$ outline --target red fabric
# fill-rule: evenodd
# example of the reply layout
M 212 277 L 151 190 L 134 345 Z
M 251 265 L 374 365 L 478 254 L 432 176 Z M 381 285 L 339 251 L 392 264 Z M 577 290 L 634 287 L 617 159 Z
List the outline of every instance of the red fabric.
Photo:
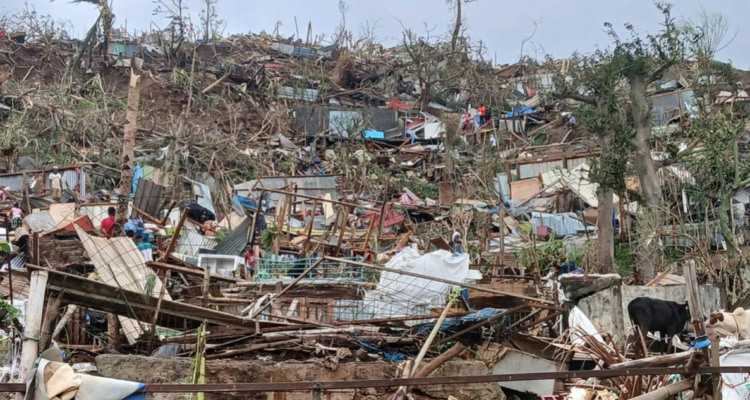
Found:
M 479 116 L 485 116 L 486 112 L 486 107 L 484 106 L 480 106 L 478 110 L 479 114 Z
M 401 102 L 398 99 L 395 98 L 391 99 L 387 106 L 387 108 L 404 110 L 405 111 L 410 111 L 411 107 Z
M 101 224 L 101 228 L 105 233 L 107 238 L 109 239 L 113 235 L 113 231 L 115 224 L 115 218 L 110 216 L 104 219 Z

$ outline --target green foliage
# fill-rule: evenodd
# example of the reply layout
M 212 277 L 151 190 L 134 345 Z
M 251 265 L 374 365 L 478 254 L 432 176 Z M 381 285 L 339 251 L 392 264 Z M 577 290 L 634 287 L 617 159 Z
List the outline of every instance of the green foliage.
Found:
M 157 280 L 157 276 L 154 274 L 150 274 L 152 275 L 149 275 L 145 282 L 144 286 L 144 290 L 142 294 L 143 299 L 147 301 L 149 298 L 153 297 L 153 293 L 156 285 Z
M 264 250 L 268 252 L 272 250 L 275 238 L 278 233 L 278 227 L 274 225 L 269 225 L 267 229 L 262 232 L 260 236 L 260 241 Z
M 221 243 L 224 240 L 230 235 L 232 231 L 228 229 L 218 230 L 214 239 L 217 243 Z
M 554 239 L 543 245 L 537 247 L 536 254 L 539 263 L 540 273 L 545 274 L 553 267 L 564 264 L 570 261 L 575 261 L 579 266 L 582 262 L 584 252 L 583 249 L 573 248 L 569 250 L 563 241 L 558 239 Z M 519 264 L 528 269 L 532 269 L 535 267 L 534 254 L 534 248 L 530 246 L 520 251 L 517 256 Z
M 0 299 L 0 314 L 4 314 L 1 325 L 7 326 L 11 324 L 14 319 L 20 316 L 20 311 L 9 303 L 4 300 L 5 299 Z
M 615 257 L 614 261 L 618 272 L 622 277 L 626 277 L 631 276 L 633 272 L 633 268 L 636 262 L 636 258 L 630 249 L 630 247 L 624 244 L 619 244 L 621 245 L 615 247 Z
M 436 183 L 430 182 L 420 178 L 414 177 L 408 178 L 404 173 L 399 173 L 394 180 L 393 189 L 400 192 L 404 186 L 422 199 L 427 198 L 438 199 L 440 191 L 439 187 Z

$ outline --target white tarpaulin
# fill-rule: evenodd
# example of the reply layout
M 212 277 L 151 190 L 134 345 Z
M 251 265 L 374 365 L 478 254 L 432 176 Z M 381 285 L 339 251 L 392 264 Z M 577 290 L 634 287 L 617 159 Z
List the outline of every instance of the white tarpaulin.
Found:
M 583 340 L 582 335 L 590 335 L 603 344 L 606 344 L 604 340 L 592 323 L 588 318 L 578 307 L 575 307 L 569 311 L 569 326 L 571 330 L 571 336 L 570 336 L 572 344 L 576 345 L 585 346 L 586 342 Z
M 729 374 L 721 374 L 723 383 L 722 386 L 722 400 L 746 400 L 750 399 L 750 390 L 747 382 L 750 375 L 745 373 Z M 720 367 L 742 366 L 746 366 L 750 365 L 750 349 L 742 349 L 728 352 L 720 358 Z
M 428 315 L 431 308 L 443 308 L 446 303 L 446 297 L 449 293 L 452 285 L 439 282 L 432 280 L 390 272 L 382 272 L 377 289 L 367 292 L 365 296 L 365 304 L 372 318 L 384 318 L 414 315 Z M 454 256 L 450 251 L 440 250 L 422 255 L 413 247 L 407 247 L 399 254 L 394 257 L 386 264 L 387 268 L 409 272 L 457 282 L 464 282 L 469 272 L 469 256 L 465 254 Z

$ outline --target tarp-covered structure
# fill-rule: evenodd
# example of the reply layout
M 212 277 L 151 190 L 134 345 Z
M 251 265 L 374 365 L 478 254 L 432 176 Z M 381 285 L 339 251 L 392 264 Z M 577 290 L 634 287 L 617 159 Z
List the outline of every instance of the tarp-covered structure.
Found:
M 377 288 L 365 294 L 365 304 L 373 318 L 384 318 L 423 315 L 430 315 L 430 308 L 444 308 L 446 297 L 452 289 L 452 285 L 428 279 L 391 272 L 383 271 L 381 275 Z M 409 272 L 457 282 L 464 282 L 469 272 L 469 256 L 465 254 L 455 255 L 449 251 L 441 250 L 422 255 L 413 247 L 408 247 L 388 261 L 386 268 Z

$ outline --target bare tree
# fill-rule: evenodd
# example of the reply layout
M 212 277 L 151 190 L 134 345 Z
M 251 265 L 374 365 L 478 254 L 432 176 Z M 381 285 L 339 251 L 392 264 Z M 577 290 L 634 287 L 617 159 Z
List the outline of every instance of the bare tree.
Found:
M 169 29 L 170 33 L 170 53 L 175 54 L 179 51 L 186 38 L 187 29 L 189 17 L 186 15 L 187 7 L 183 0 L 153 0 L 155 7 L 152 13 L 154 15 L 167 15 L 170 21 Z
M 203 27 L 203 40 L 205 44 L 209 44 L 215 33 L 219 31 L 224 22 L 223 20 L 219 18 L 216 8 L 216 4 L 218 4 L 218 0 L 204 0 L 204 8 L 201 12 L 200 16 Z
M 456 51 L 457 45 L 458 47 L 458 42 L 462 35 L 463 22 L 462 3 L 471 3 L 477 0 L 446 0 L 446 4 L 451 5 L 456 14 L 456 18 L 455 23 L 453 29 L 451 40 L 451 51 Z
M 106 0 L 73 0 L 73 3 L 89 3 L 97 6 L 99 10 L 103 39 L 102 53 L 106 55 L 108 51 L 108 45 L 110 41 L 115 16 L 112 10 L 112 4 Z

